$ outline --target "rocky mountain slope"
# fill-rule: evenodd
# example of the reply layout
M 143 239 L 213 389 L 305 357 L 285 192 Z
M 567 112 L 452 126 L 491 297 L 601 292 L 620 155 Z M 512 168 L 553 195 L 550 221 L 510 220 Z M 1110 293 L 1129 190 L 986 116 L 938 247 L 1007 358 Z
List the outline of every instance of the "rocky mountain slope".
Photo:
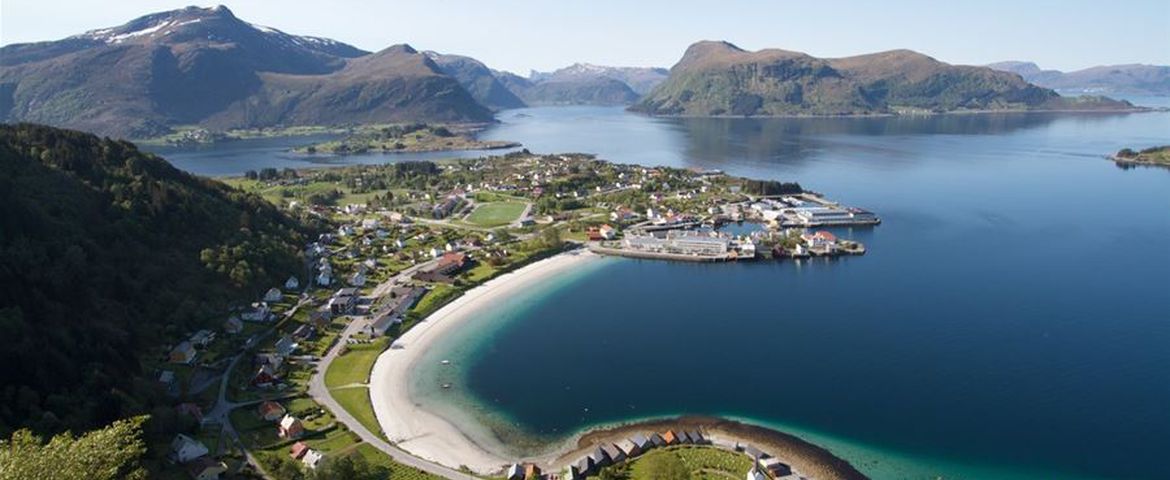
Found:
M 394 47 L 372 54 L 334 40 L 293 35 L 240 20 L 223 6 L 212 8 L 191 7 L 144 16 L 121 26 L 91 31 L 58 41 L 11 45 L 0 48 L 0 120 L 37 122 L 126 137 L 142 137 L 165 133 L 172 125 L 199 124 L 215 128 L 252 127 L 350 121 L 387 121 L 410 120 L 454 122 L 489 122 L 492 114 L 430 59 L 406 46 Z

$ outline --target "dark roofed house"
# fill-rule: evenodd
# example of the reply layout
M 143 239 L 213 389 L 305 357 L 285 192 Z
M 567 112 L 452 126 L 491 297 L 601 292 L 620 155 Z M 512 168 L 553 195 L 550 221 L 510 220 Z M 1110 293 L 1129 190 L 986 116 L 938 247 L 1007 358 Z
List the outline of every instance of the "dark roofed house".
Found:
M 631 441 L 637 445 L 643 452 L 653 447 L 654 445 L 643 433 L 638 433 L 629 438 Z
M 638 444 L 631 439 L 625 439 L 617 444 L 617 447 L 623 451 L 627 458 L 632 458 L 641 454 L 642 450 Z
M 606 444 L 601 447 L 613 463 L 619 463 L 625 460 L 626 456 L 624 452 L 614 444 Z
M 766 458 L 770 456 L 757 448 L 749 444 L 744 444 L 743 449 L 744 453 L 750 457 L 757 458 Z
M 663 438 L 659 433 L 655 432 L 656 433 L 652 433 L 649 440 L 656 447 L 660 447 L 668 445 Z
M 706 443 L 706 440 L 698 430 L 691 430 L 687 432 L 687 433 L 693 443 L 699 444 Z
M 575 465 L 577 472 L 581 477 L 586 476 L 593 470 L 594 464 L 594 460 L 591 456 L 587 455 L 577 461 Z
M 292 336 L 297 339 L 312 339 L 315 333 L 315 329 L 312 325 L 306 324 L 301 324 L 293 332 Z
M 186 469 L 189 475 L 196 480 L 218 480 L 221 474 L 227 472 L 227 467 L 225 463 L 214 459 L 208 456 L 202 456 L 192 461 L 186 465 Z
M 680 430 L 677 434 L 680 443 L 685 444 L 689 443 L 693 443 L 691 438 L 690 438 L 688 432 Z
M 598 447 L 589 455 L 592 459 L 594 465 L 599 468 L 606 466 L 611 464 L 612 462 L 610 458 L 606 452 L 602 447 Z
M 759 464 L 775 478 L 784 477 L 793 474 L 790 466 L 782 462 L 776 458 L 759 459 Z

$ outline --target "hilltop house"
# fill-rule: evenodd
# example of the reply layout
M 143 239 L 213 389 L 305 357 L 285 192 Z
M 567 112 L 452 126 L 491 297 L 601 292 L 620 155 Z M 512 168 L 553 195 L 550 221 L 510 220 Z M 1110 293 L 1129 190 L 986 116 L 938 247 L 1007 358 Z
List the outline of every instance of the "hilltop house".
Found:
M 275 352 L 282 357 L 287 357 L 293 354 L 298 347 L 298 345 L 291 336 L 285 335 L 274 344 Z
M 267 322 L 272 316 L 271 311 L 267 303 L 262 302 L 252 303 L 250 310 L 247 310 L 240 315 L 242 320 L 252 322 Z
M 279 381 L 279 378 L 276 369 L 271 365 L 266 364 L 259 367 L 257 371 L 250 380 L 251 385 L 258 388 L 268 388 Z
M 214 341 L 215 337 L 215 333 L 210 330 L 202 329 L 192 334 L 188 339 L 191 344 L 206 347 Z
M 258 412 L 259 417 L 267 421 L 276 421 L 284 417 L 286 413 L 286 409 L 280 404 L 274 401 L 263 401 L 258 408 Z
M 185 463 L 208 454 L 209 450 L 200 442 L 184 434 L 181 433 L 176 435 L 171 444 L 171 458 L 180 463 Z
M 240 333 L 243 329 L 243 323 L 238 315 L 231 315 L 223 324 L 224 331 L 229 334 L 235 334 Z
M 186 467 L 188 474 L 195 480 L 218 480 L 221 474 L 227 472 L 227 467 L 225 463 L 207 456 L 202 456 L 189 463 Z
M 309 319 L 311 324 L 318 328 L 323 328 L 329 325 L 332 320 L 332 313 L 328 306 L 323 306 L 310 312 Z
M 304 432 L 304 428 L 302 422 L 298 419 L 287 413 L 279 422 L 277 435 L 281 438 L 290 439 L 295 439 L 301 437 Z
M 190 364 L 195 360 L 197 353 L 192 344 L 187 341 L 181 342 L 173 348 L 171 350 L 168 356 L 170 362 L 180 364 Z
M 194 420 L 198 423 L 202 424 L 203 420 L 203 413 L 201 408 L 197 404 L 190 402 L 177 404 L 175 408 L 177 414 L 187 416 Z
M 294 276 L 290 276 L 285 282 L 284 287 L 287 290 L 295 290 L 299 288 L 300 284 L 298 279 Z

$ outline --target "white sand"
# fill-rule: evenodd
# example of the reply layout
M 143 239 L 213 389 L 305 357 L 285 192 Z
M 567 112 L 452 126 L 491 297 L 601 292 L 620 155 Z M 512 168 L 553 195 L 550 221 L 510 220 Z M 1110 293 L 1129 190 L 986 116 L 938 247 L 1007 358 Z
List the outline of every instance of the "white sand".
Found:
M 496 473 L 516 459 L 502 458 L 472 441 L 469 436 L 449 421 L 415 404 L 409 396 L 410 371 L 432 344 L 449 330 L 474 319 L 483 308 L 518 292 L 536 286 L 558 274 L 600 257 L 582 249 L 552 257 L 503 275 L 473 289 L 436 312 L 394 342 L 405 347 L 387 349 L 377 360 L 371 373 L 370 390 L 373 409 L 385 435 L 399 447 L 419 457 L 453 468 L 467 467 L 480 474 Z

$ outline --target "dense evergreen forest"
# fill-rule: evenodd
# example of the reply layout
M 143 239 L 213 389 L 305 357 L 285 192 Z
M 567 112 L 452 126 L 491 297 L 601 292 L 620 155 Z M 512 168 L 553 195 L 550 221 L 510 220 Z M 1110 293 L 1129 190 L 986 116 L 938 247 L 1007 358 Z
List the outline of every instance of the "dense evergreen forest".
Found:
M 141 360 L 164 354 L 163 347 L 195 329 L 220 325 L 231 306 L 256 299 L 266 289 L 304 271 L 301 248 L 315 227 L 281 212 L 257 196 L 180 171 L 162 159 L 139 151 L 133 144 L 50 127 L 22 124 L 0 126 L 0 336 L 0 438 L 23 426 L 39 432 L 80 431 L 148 411 L 162 401 L 161 393 Z

